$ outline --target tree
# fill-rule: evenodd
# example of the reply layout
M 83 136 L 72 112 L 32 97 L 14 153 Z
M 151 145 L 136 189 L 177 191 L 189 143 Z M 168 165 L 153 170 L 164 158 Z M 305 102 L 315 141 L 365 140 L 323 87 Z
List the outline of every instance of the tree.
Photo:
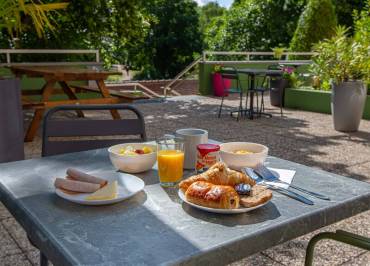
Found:
M 140 78 L 172 78 L 194 59 L 194 54 L 202 51 L 202 36 L 199 27 L 199 19 L 197 11 L 197 6 L 195 2 L 191 0 L 156 0 L 151 4 L 146 7 L 148 12 L 153 19 L 145 39 L 144 50 L 146 62 L 142 62 L 144 70 Z
M 142 41 L 146 35 L 149 24 L 149 19 L 144 10 L 144 3 L 152 1 L 138 0 L 91 0 L 87 1 L 70 1 L 66 11 L 53 14 L 52 21 L 57 25 L 52 32 L 49 27 L 44 27 L 44 38 L 40 40 L 37 36 L 37 32 L 32 28 L 25 28 L 19 35 L 18 48 L 63 49 L 99 49 L 106 65 L 113 63 L 126 63 L 129 56 L 127 52 L 129 48 L 133 44 Z M 9 35 L 4 29 L 0 35 L 0 45 L 5 48 L 9 48 Z M 41 60 L 61 60 L 58 55 L 48 55 L 46 59 L 45 55 Z M 63 55 L 63 60 L 71 60 L 77 56 L 68 55 L 70 56 Z M 42 0 L 46 4 L 52 4 L 56 0 Z M 28 56 L 22 56 L 22 60 L 27 60 Z M 77 57 L 82 60 L 82 55 Z
M 6 29 L 7 33 L 10 37 L 10 43 L 18 39 L 21 32 L 25 29 L 29 28 L 30 24 L 32 24 L 33 28 L 36 32 L 38 37 L 40 38 L 44 36 L 45 30 L 47 27 L 50 30 L 54 30 L 55 28 L 51 20 L 48 16 L 48 12 L 53 11 L 60 9 L 65 9 L 68 5 L 68 3 L 51 3 L 45 4 L 41 1 L 25 0 L 2 0 L 0 3 L 0 29 Z
M 227 13 L 220 19 L 214 21 L 206 31 L 207 44 L 211 50 L 220 50 L 251 51 L 260 50 L 265 51 L 270 50 L 274 47 L 279 46 L 284 46 L 288 45 L 290 41 L 296 26 L 298 16 L 302 11 L 306 0 L 290 1 L 292 0 L 245 0 L 235 2 Z
M 214 18 L 222 16 L 225 12 L 226 10 L 225 8 L 220 6 L 217 2 L 208 2 L 206 5 L 202 6 L 199 8 L 200 18 L 200 23 L 202 31 L 203 33 L 203 28 L 204 30 L 207 26 Z
M 335 11 L 334 7 L 331 0 L 309 0 L 309 1 L 299 19 L 298 24 L 291 42 L 290 47 L 290 51 L 311 51 L 313 45 L 326 38 L 329 38 L 334 35 L 337 22 Z
M 361 11 L 365 6 L 365 2 L 367 1 L 361 0 L 333 0 L 333 2 L 337 16 L 338 24 L 347 27 L 351 27 L 350 29 L 350 33 L 353 33 L 354 29 L 353 12 L 356 11 Z

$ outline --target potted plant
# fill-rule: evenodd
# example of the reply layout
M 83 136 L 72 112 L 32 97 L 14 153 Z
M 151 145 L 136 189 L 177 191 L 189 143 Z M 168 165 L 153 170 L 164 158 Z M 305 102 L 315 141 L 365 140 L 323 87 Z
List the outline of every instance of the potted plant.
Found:
M 281 60 L 282 57 L 286 48 L 282 47 L 276 47 L 272 49 L 273 51 L 273 57 L 277 60 Z
M 298 87 L 301 81 L 299 79 L 298 75 L 295 71 L 295 67 L 280 67 L 280 68 L 283 72 L 282 77 L 279 77 L 271 78 L 270 83 L 270 101 L 271 105 L 279 107 L 280 106 L 284 106 L 284 98 L 285 88 L 294 87 Z
M 227 79 L 223 79 L 221 75 L 222 65 L 215 65 L 212 74 L 212 81 L 213 85 L 214 95 L 218 97 L 226 96 L 228 95 L 227 91 L 231 88 L 231 80 Z M 226 88 L 226 93 L 225 91 Z
M 319 76 L 322 81 L 330 80 L 332 92 L 331 107 L 335 130 L 347 132 L 357 131 L 361 120 L 366 99 L 367 89 L 366 82 L 368 82 L 370 77 L 370 62 L 369 55 L 370 35 L 367 31 L 368 37 L 364 36 L 351 38 L 347 36 L 348 29 L 342 27 L 338 27 L 334 36 L 330 39 L 318 43 L 315 47 L 316 54 L 313 58 L 312 70 L 315 75 Z

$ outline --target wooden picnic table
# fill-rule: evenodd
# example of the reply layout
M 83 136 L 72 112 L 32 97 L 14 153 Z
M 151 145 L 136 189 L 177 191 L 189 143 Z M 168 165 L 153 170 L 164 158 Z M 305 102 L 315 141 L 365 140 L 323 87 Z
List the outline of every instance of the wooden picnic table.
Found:
M 112 97 L 104 82 L 108 77 L 110 75 L 119 75 L 122 73 L 73 67 L 51 66 L 14 66 L 9 69 L 18 77 L 25 75 L 28 77 L 42 77 L 45 81 L 44 86 L 40 89 L 25 91 L 22 96 L 23 108 L 26 109 L 34 109 L 34 115 L 25 135 L 25 141 L 32 141 L 37 132 L 43 117 L 45 110 L 52 107 L 69 104 L 107 104 L 118 103 L 124 101 L 122 98 L 116 97 Z M 89 80 L 96 81 L 98 88 L 96 91 L 101 94 L 101 98 L 83 99 L 78 99 L 76 92 L 72 85 L 68 82 L 75 81 L 91 81 Z M 68 96 L 69 100 L 50 100 L 52 94 L 61 91 Z M 111 114 L 114 119 L 120 119 L 120 116 L 117 110 L 111 110 Z M 29 95 L 41 95 L 42 97 L 40 101 L 35 101 L 30 98 Z M 83 117 L 84 115 L 81 110 L 77 112 L 78 116 Z M 55 87 L 59 84 L 60 88 Z
M 116 171 L 110 162 L 107 148 L 14 162 L 0 165 L 0 190 L 1 200 L 25 230 L 32 241 L 54 265 L 223 265 L 261 251 L 370 209 L 370 184 L 309 167 L 268 155 L 266 164 L 271 167 L 295 170 L 293 184 L 330 196 L 330 201 L 311 198 L 315 205 L 306 205 L 275 192 L 271 201 L 263 207 L 248 213 L 233 215 L 224 215 L 205 212 L 194 208 L 181 201 L 177 193 L 178 188 L 164 188 L 160 186 L 156 166 L 148 172 L 137 174 L 145 183 L 144 191 L 120 203 L 104 206 L 83 206 L 69 202 L 57 196 L 53 184 L 55 177 L 64 177 L 67 168 L 75 167 L 86 172 L 107 173 Z M 185 171 L 185 177 L 191 175 L 191 171 Z

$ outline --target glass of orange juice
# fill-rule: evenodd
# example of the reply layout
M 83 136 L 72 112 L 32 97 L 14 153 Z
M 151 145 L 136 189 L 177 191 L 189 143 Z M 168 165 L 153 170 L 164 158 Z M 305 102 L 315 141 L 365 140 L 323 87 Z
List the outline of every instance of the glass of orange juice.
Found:
M 183 175 L 184 153 L 184 144 L 182 141 L 175 139 L 167 139 L 165 140 L 158 141 L 157 148 L 157 153 L 158 171 L 160 183 L 162 186 L 167 187 L 175 186 L 181 179 Z

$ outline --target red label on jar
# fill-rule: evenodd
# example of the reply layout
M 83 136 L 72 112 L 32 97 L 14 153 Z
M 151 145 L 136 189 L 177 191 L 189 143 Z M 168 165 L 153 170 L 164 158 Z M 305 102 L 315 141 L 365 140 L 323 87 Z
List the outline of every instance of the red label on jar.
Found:
M 196 168 L 197 172 L 201 172 L 205 171 L 210 167 L 219 161 L 219 154 L 220 146 L 215 144 L 200 144 L 196 146 L 198 151 L 197 156 L 197 161 Z

